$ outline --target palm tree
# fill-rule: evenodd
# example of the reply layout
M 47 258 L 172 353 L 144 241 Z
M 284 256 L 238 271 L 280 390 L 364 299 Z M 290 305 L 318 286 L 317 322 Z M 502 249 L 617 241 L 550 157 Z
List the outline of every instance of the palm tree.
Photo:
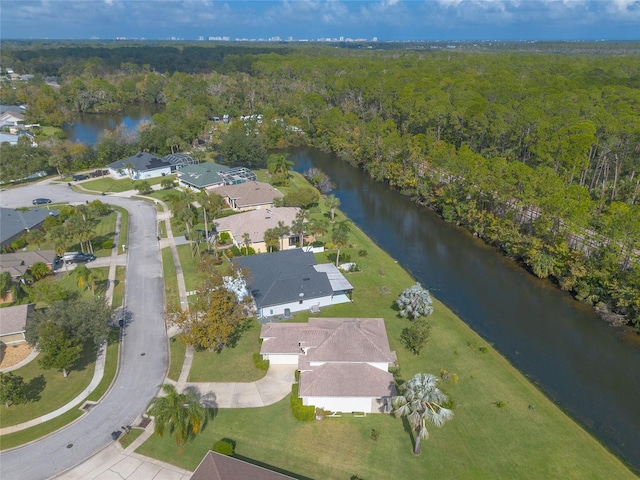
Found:
M 341 203 L 339 198 L 336 197 L 332 194 L 326 198 L 325 202 L 328 208 L 330 208 L 331 216 L 331 223 L 334 223 L 335 219 L 334 220 L 335 214 L 335 209 L 339 207 Z
M 163 396 L 154 398 L 151 402 L 147 413 L 155 418 L 154 432 L 160 436 L 163 436 L 165 430 L 168 426 L 169 433 L 175 437 L 176 444 L 180 446 L 184 443 L 198 434 L 205 421 L 206 415 L 206 409 L 200 403 L 196 393 L 192 391 L 185 393 L 179 393 L 173 385 L 169 384 L 162 385 Z
M 280 239 L 280 251 L 284 250 L 284 246 L 283 242 L 284 236 L 288 234 L 289 232 L 289 228 L 283 221 L 279 221 L 275 230 L 276 230 Z
M 294 221 L 291 226 L 291 231 L 299 234 L 300 240 L 300 246 L 304 248 L 304 237 L 308 224 L 309 211 L 307 210 L 301 209 L 296 213 L 296 217 Z
M 7 271 L 0 274 L 0 301 L 16 301 L 16 286 L 12 279 L 10 272 Z
M 34 281 L 37 281 L 45 277 L 51 273 L 51 269 L 43 262 L 35 262 L 28 270 Z
M 193 223 L 196 218 L 196 214 L 192 205 L 193 197 L 192 192 L 184 191 L 179 196 L 172 199 L 172 205 L 173 215 L 185 223 L 187 234 L 191 247 L 191 253 L 193 258 L 194 254 L 192 244 L 193 236 L 191 233 L 191 228 L 193 227 Z M 196 241 L 196 248 L 198 252 L 198 256 L 200 257 L 200 252 L 198 243 Z
M 214 221 L 216 217 L 222 210 L 224 203 L 223 197 L 214 193 L 210 194 L 204 190 L 198 194 L 198 201 L 202 207 L 204 220 L 205 232 L 207 240 L 207 251 L 209 251 L 209 216 L 212 216 L 211 221 Z M 216 259 L 218 258 L 217 245 L 214 240 Z
M 288 184 L 289 170 L 294 166 L 293 162 L 288 160 L 283 154 L 273 154 L 269 156 L 267 162 L 267 166 L 268 170 L 273 177 L 275 183 Z
M 264 242 L 267 246 L 268 252 L 273 252 L 273 249 L 278 246 L 279 242 L 279 236 L 276 228 L 272 228 L 266 230 L 264 234 Z
M 331 238 L 332 242 L 337 248 L 336 267 L 340 266 L 339 265 L 339 260 L 341 248 L 342 248 L 346 245 L 348 241 L 348 237 L 351 229 L 351 225 L 348 220 L 344 220 L 334 225 Z
M 438 378 L 430 374 L 419 373 L 399 387 L 401 395 L 392 398 L 393 415 L 406 416 L 416 432 L 415 443 L 413 453 L 418 456 L 421 452 L 420 445 L 422 439 L 427 439 L 429 435 L 426 425 L 429 422 L 439 427 L 449 420 L 453 418 L 453 411 L 442 406 L 449 398 L 436 386 Z
M 243 240 L 243 244 L 244 244 L 246 249 L 246 253 L 245 253 L 248 257 L 248 249 L 251 242 L 251 238 L 250 234 L 245 232 L 242 236 Z
M 76 275 L 78 287 L 84 290 L 89 286 L 90 286 L 93 295 L 95 295 L 96 282 L 101 279 L 101 277 L 98 270 L 94 269 L 90 269 L 85 265 L 78 265 L 72 274 Z

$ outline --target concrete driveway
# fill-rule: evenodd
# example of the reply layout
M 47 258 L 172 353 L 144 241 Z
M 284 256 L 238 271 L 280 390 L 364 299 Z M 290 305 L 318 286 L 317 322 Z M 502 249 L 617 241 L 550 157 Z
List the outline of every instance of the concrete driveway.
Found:
M 164 294 L 161 261 L 157 237 L 156 207 L 143 201 L 113 196 L 99 197 L 75 192 L 65 184 L 53 184 L 41 183 L 0 191 L 0 205 L 9 208 L 30 206 L 33 198 L 46 197 L 57 203 L 83 202 L 97 199 L 126 208 L 129 212 L 130 225 L 128 245 L 125 306 L 128 311 L 128 318 L 121 350 L 118 375 L 111 388 L 98 405 L 69 426 L 35 442 L 0 454 L 0 479 L 39 480 L 55 476 L 90 457 L 112 442 L 110 433 L 124 425 L 134 425 L 136 421 L 145 411 L 149 401 L 158 393 L 159 387 L 164 380 L 168 361 L 168 345 L 164 319 Z

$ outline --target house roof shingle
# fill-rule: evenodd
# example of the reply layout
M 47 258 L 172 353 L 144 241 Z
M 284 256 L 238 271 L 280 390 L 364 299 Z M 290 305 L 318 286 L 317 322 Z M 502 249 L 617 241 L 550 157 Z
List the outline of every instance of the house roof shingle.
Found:
M 310 252 L 304 252 L 301 248 L 238 258 L 234 260 L 239 267 L 248 269 L 250 273 L 248 287 L 258 308 L 294 302 L 301 298 L 308 299 L 318 298 L 331 295 L 334 291 L 328 278 L 327 274 L 316 271 L 313 267 L 316 263 L 315 256 Z
M 238 208 L 243 208 L 260 205 L 271 204 L 275 198 L 282 198 L 284 195 L 268 183 L 253 181 L 232 185 L 226 185 L 218 188 L 220 194 L 234 200 Z
M 58 214 L 58 210 L 50 210 L 36 209 L 23 211 L 6 208 L 0 208 L 0 244 L 3 246 L 11 241 L 16 236 L 23 233 L 28 230 L 40 226 L 48 216 Z
M 169 159 L 155 156 L 147 152 L 140 152 L 133 156 L 125 158 L 109 164 L 108 167 L 113 170 L 126 169 L 126 164 L 131 164 L 134 171 L 147 171 L 169 167 L 173 164 Z
M 249 233 L 251 242 L 256 243 L 263 242 L 266 230 L 276 227 L 280 221 L 287 225 L 291 225 L 294 220 L 299 209 L 294 207 L 278 207 L 246 211 L 230 216 L 215 220 L 215 226 L 218 232 L 229 231 L 235 239 L 237 243 L 242 244 L 244 241 L 242 237 L 244 233 Z
M 294 478 L 244 461 L 233 457 L 209 451 L 205 456 L 189 480 L 285 480 Z
M 228 167 L 211 162 L 203 162 L 203 163 L 191 165 L 187 165 L 178 170 L 177 174 L 180 180 L 181 181 L 196 188 L 205 188 L 209 186 L 224 183 L 224 180 L 220 173 L 227 171 Z
M 23 305 L 19 305 L 2 308 L 0 311 L 0 336 L 4 336 L 24 332 L 26 327 L 26 322 L 27 318 L 35 309 L 35 304 L 27 304 Z
M 380 397 L 391 396 L 395 394 L 393 374 L 365 363 L 344 363 L 340 364 L 328 363 L 309 370 L 301 372 L 299 383 L 299 395 L 306 397 Z
M 56 255 L 54 250 L 42 250 L 40 251 L 23 251 L 5 254 L 0 254 L 0 273 L 7 271 L 11 274 L 12 277 L 20 277 L 34 264 L 38 262 L 42 262 L 48 265 L 52 264 Z

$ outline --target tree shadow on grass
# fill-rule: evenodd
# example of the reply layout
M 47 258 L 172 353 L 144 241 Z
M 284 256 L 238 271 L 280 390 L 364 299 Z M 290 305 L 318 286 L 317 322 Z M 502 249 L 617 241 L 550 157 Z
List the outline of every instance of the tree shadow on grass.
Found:
M 25 391 L 24 389 L 25 397 L 27 402 L 36 402 L 40 400 L 42 391 L 46 388 L 47 382 L 42 374 L 33 378 L 25 384 Z
M 411 425 L 407 417 L 403 416 L 402 418 L 403 426 L 404 431 L 408 434 L 411 440 L 412 452 L 415 445 L 415 431 Z

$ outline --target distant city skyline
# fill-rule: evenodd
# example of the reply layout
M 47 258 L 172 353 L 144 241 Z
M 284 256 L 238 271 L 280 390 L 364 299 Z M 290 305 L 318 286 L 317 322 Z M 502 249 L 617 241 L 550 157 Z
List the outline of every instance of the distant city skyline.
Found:
M 590 41 L 605 40 L 640 40 L 640 0 L 264 0 L 3 0 L 0 4 L 0 39 L 92 39 L 203 40 L 232 41 L 236 40 L 291 41 L 363 40 L 370 41 L 485 41 L 498 40 L 517 41 L 540 40 Z

